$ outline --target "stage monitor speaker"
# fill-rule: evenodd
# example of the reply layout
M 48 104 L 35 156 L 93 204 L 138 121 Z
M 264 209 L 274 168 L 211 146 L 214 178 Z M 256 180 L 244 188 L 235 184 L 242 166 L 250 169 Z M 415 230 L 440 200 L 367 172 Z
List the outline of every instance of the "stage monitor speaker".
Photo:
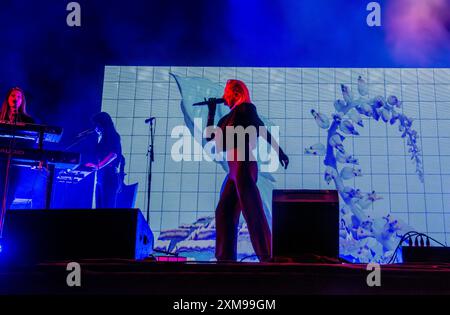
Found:
M 339 201 L 338 192 L 334 190 L 274 190 L 272 204 L 272 256 L 275 261 L 278 259 L 301 259 L 312 255 L 323 256 L 330 258 L 338 258 L 339 254 Z
M 12 260 L 25 263 L 85 259 L 142 259 L 148 257 L 153 252 L 153 235 L 147 223 L 139 209 L 98 209 L 56 210 L 8 210 L 5 219 L 5 225 L 2 252 L 2 256 L 8 261 Z

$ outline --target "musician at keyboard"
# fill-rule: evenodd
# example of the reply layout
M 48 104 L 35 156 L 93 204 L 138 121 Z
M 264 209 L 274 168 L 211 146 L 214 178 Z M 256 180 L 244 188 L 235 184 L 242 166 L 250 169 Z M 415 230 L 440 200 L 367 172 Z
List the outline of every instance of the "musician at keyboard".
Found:
M 123 161 L 120 135 L 117 133 L 110 115 L 105 112 L 102 112 L 95 115 L 92 119 L 96 131 L 98 135 L 98 143 L 96 147 L 96 161 L 88 163 L 84 166 L 91 167 L 97 171 L 96 198 L 96 208 L 116 208 L 118 194 L 121 188 L 123 179 L 120 170 L 120 166 Z
M 0 121 L 8 122 L 13 124 L 18 123 L 35 123 L 35 120 L 27 113 L 26 108 L 26 101 L 24 92 L 20 88 L 16 87 L 11 89 L 10 89 L 2 106 L 0 114 Z
M 43 194 L 39 190 L 45 189 L 45 174 L 39 171 L 21 168 L 15 165 L 11 165 L 9 169 L 9 181 L 6 202 L 6 209 L 10 208 L 18 191 L 26 192 L 33 191 L 33 195 L 39 196 Z M 34 124 L 36 120 L 28 114 L 26 108 L 27 105 L 24 91 L 17 87 L 9 90 L 2 105 L 0 113 L 0 122 L 13 125 Z M 0 146 L 3 148 L 32 148 L 36 146 L 36 142 L 13 137 L 5 138 L 0 138 Z M 7 164 L 5 159 L 0 159 L 0 200 L 2 199 L 5 186 L 5 179 Z M 33 207 L 41 208 L 45 206 L 43 198 L 37 198 L 33 200 Z

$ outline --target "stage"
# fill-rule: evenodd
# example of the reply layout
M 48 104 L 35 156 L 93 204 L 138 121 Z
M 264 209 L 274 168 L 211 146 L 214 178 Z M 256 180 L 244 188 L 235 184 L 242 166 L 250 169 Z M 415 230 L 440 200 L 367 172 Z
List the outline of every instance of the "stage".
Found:
M 0 295 L 56 295 L 75 296 L 96 294 L 109 295 L 188 296 L 279 296 L 324 295 L 441 295 L 450 293 L 450 264 L 381 265 L 381 287 L 368 287 L 366 279 L 370 272 L 366 270 L 366 265 L 335 263 L 208 263 L 116 260 L 84 260 L 79 262 L 81 269 L 81 287 L 69 287 L 65 282 L 70 271 L 66 271 L 67 262 L 44 263 L 33 266 L 23 267 L 16 266 L 0 269 Z

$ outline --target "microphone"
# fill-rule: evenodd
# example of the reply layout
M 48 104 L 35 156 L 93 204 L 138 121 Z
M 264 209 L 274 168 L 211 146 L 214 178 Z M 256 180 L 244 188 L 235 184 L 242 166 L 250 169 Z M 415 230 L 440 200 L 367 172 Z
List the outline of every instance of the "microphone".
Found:
M 196 106 L 207 105 L 211 103 L 218 104 L 224 103 L 226 101 L 222 98 L 209 98 L 207 101 L 205 97 L 205 101 L 200 102 L 192 104 L 194 105 L 192 106 Z
M 92 129 L 88 129 L 81 132 L 77 135 L 77 139 L 78 138 L 82 137 L 87 136 L 95 132 L 95 128 L 90 128 Z
M 10 122 L 14 124 L 18 123 L 17 122 L 18 117 L 18 113 L 16 109 L 13 109 L 10 114 Z
M 145 120 L 146 125 L 147 123 L 151 123 L 157 118 L 155 117 L 149 117 L 149 118 Z

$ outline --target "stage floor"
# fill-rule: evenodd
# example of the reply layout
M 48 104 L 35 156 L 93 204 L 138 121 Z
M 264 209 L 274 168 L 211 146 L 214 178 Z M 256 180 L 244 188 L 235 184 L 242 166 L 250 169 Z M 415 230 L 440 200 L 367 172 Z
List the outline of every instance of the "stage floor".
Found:
M 114 260 L 79 260 L 81 268 L 81 287 L 69 287 L 65 281 L 70 271 L 66 270 L 67 262 L 47 263 L 39 264 L 32 267 L 22 267 L 18 266 L 0 267 L 0 294 L 14 295 L 31 294 L 103 294 L 158 295 L 312 295 L 351 295 L 396 294 L 409 295 L 450 294 L 450 264 L 381 265 L 381 287 L 368 287 L 366 280 L 370 272 L 366 270 L 366 265 L 317 263 L 203 263 Z

